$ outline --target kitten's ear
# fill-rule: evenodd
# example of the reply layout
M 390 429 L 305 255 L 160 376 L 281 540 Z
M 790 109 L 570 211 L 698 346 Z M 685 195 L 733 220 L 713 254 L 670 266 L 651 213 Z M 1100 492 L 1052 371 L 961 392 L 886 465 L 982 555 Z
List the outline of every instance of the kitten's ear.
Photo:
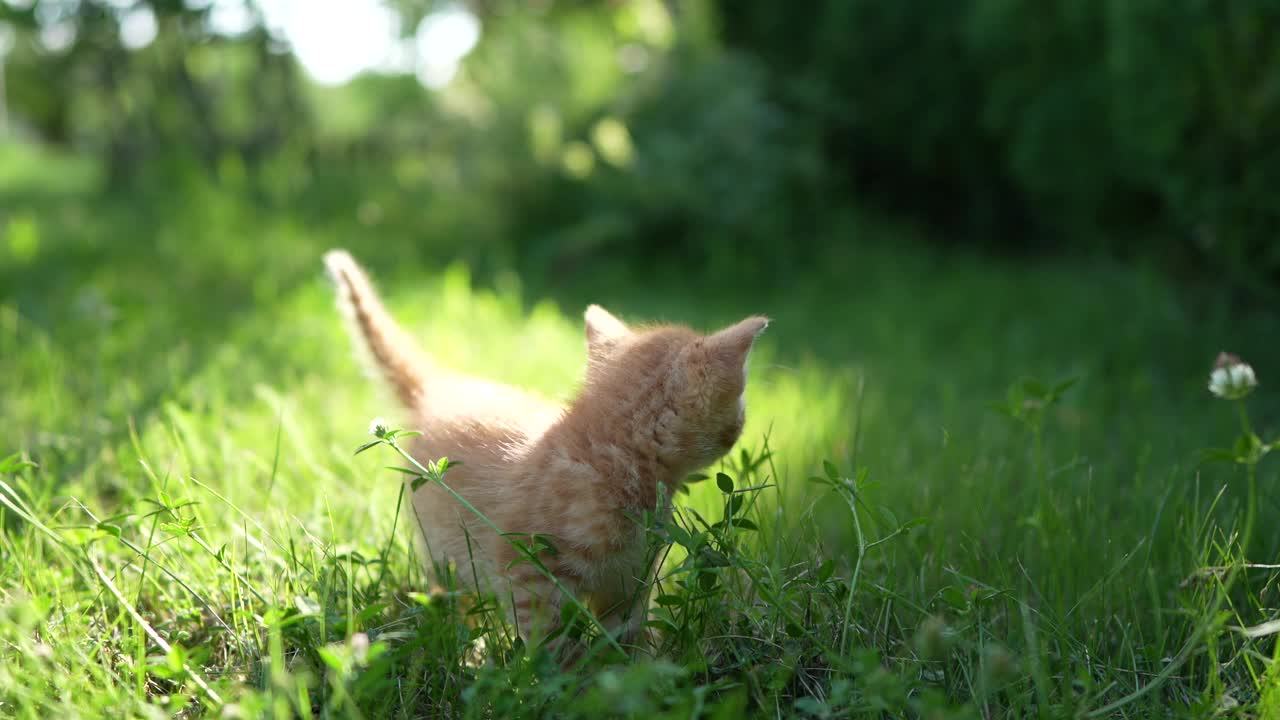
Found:
M 722 362 L 734 369 L 745 368 L 747 357 L 755 341 L 768 325 L 768 318 L 761 316 L 752 316 L 713 334 L 707 338 L 707 345 Z
M 585 319 L 586 335 L 589 353 L 594 356 L 606 349 L 618 340 L 631 334 L 630 329 L 621 321 L 598 305 L 589 305 L 584 315 Z

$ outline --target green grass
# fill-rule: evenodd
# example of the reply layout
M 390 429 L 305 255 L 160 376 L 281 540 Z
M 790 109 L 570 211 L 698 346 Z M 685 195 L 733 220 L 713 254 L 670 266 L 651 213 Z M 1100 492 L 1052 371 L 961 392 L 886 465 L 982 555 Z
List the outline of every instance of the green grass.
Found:
M 1209 294 L 1187 294 L 1149 273 L 1104 262 L 1000 260 L 926 249 L 905 226 L 860 217 L 831 232 L 830 252 L 805 273 L 761 279 L 707 278 L 677 267 L 644 274 L 610 265 L 556 280 L 493 271 L 473 279 L 465 268 L 403 251 L 414 232 L 256 209 L 228 194 L 192 190 L 177 207 L 150 198 L 97 200 L 54 183 L 7 186 L 0 245 L 0 451 L 35 463 L 0 471 L 0 715 L 25 717 L 126 716 L 630 716 L 1041 717 L 1267 716 L 1280 711 L 1275 633 L 1250 638 L 1231 628 L 1276 620 L 1277 573 L 1239 567 L 1246 488 L 1244 467 L 1202 462 L 1202 448 L 1231 446 L 1241 431 L 1235 408 L 1204 391 L 1209 362 L 1228 348 L 1253 362 L 1264 383 L 1248 407 L 1263 440 L 1277 437 L 1280 412 L 1269 379 L 1280 373 L 1280 323 L 1272 312 L 1242 311 Z M 710 480 L 680 499 L 682 529 L 656 529 L 655 540 L 677 540 L 655 599 L 655 651 L 564 673 L 542 653 L 516 649 L 482 600 L 425 594 L 410 518 L 398 513 L 400 481 L 386 447 L 353 456 L 372 416 L 398 417 L 388 395 L 362 377 L 320 273 L 319 253 L 337 244 L 368 260 L 395 312 L 442 361 L 564 398 L 584 364 L 580 310 L 594 300 L 630 319 L 669 319 L 709 328 L 758 311 L 775 318 L 752 365 L 745 438 L 722 468 L 736 485 L 730 496 Z M 1276 462 L 1262 461 L 1251 563 L 1280 561 Z M 1033 378 L 1077 382 L 1040 412 Z M 718 524 L 737 498 L 748 526 Z

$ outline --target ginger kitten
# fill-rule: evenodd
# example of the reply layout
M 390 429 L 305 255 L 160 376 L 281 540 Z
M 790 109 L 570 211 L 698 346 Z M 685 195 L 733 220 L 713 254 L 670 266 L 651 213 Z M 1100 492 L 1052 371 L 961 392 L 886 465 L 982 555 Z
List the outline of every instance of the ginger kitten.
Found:
M 419 352 L 383 307 L 364 272 L 346 251 L 332 250 L 323 259 L 337 287 L 340 306 L 352 322 L 354 336 L 410 413 L 410 428 L 423 432 L 408 449 L 420 462 L 445 457 L 462 464 L 451 468 L 444 480 L 506 533 L 552 535 L 556 554 L 539 556 L 565 588 L 589 598 L 588 605 L 625 643 L 644 623 L 651 572 L 643 529 L 632 519 L 656 508 L 660 487 L 668 500 L 690 473 L 715 461 L 732 448 L 743 428 L 747 357 L 768 320 L 754 316 L 708 336 L 674 324 L 632 329 L 596 304 L 585 311 L 588 364 L 580 392 L 566 408 L 511 387 L 440 368 Z M 437 485 L 427 483 L 411 498 L 432 561 L 441 569 L 454 562 L 460 577 L 510 600 L 516 627 L 524 638 L 551 630 L 559 620 L 563 594 L 528 562 L 513 563 L 520 554 Z

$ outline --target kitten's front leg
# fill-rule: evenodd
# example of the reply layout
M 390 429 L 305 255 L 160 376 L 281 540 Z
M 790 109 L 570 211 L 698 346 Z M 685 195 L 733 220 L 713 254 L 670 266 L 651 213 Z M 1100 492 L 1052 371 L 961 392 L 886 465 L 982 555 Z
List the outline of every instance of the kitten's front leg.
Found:
M 560 592 L 553 583 L 532 566 L 522 565 L 512 570 L 510 575 L 513 619 L 518 633 L 530 647 L 537 640 L 546 636 L 558 628 L 560 617 L 560 610 L 563 600 Z
M 644 641 L 644 625 L 647 618 L 649 585 L 631 581 L 613 583 L 606 587 L 593 592 L 591 598 L 591 609 L 601 620 L 605 628 L 624 648 Z

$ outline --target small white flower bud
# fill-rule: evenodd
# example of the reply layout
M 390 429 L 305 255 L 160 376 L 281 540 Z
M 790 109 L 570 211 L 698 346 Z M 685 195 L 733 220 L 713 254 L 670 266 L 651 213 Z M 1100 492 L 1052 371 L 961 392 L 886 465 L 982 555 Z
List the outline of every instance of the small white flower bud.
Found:
M 390 429 L 386 421 L 380 417 L 376 417 L 370 422 L 369 429 L 369 433 L 375 437 L 382 438 L 388 433 Z
M 1208 388 L 1213 395 L 1225 399 L 1234 400 L 1244 398 L 1256 388 L 1257 384 L 1256 376 L 1251 366 L 1234 355 L 1224 352 L 1219 355 L 1209 379 Z

